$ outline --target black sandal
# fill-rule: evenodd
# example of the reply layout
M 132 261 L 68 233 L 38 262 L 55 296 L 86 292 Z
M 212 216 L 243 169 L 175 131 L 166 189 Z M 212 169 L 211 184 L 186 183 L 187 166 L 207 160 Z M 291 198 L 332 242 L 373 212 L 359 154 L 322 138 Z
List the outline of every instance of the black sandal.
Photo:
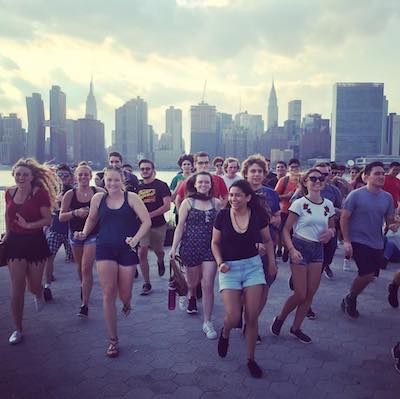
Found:
M 124 304 L 122 310 L 123 315 L 127 318 L 130 313 L 132 309 L 130 304 Z

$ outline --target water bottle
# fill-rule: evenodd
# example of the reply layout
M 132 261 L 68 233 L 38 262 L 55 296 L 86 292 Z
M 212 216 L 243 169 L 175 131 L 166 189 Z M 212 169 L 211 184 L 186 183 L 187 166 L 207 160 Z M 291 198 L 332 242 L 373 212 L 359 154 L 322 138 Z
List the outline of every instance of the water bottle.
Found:
M 172 282 L 170 282 L 168 288 L 168 309 L 170 310 L 174 310 L 176 306 L 176 290 Z

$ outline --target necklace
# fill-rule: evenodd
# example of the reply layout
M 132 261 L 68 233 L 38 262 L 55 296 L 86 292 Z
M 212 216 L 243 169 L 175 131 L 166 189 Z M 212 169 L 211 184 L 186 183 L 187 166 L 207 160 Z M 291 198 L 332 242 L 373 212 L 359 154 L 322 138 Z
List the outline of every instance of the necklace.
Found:
M 236 217 L 235 213 L 232 211 L 233 216 L 234 220 L 236 226 L 240 233 L 241 232 L 246 232 L 248 228 L 249 224 L 250 218 L 248 217 L 247 221 L 244 227 L 240 226 Z M 247 210 L 246 216 L 249 216 L 249 211 Z

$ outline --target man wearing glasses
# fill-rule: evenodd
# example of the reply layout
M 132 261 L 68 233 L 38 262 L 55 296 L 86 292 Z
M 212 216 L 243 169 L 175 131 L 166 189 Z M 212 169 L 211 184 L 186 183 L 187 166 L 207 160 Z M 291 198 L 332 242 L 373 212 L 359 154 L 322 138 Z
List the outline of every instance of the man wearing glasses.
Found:
M 44 297 L 46 301 L 52 300 L 51 284 L 54 279 L 54 260 L 58 251 L 63 244 L 64 246 L 68 261 L 73 261 L 72 249 L 69 242 L 68 233 L 68 222 L 59 222 L 59 215 L 60 211 L 59 209 L 63 195 L 72 188 L 73 175 L 69 167 L 64 164 L 60 164 L 57 168 L 55 173 L 56 173 L 62 184 L 62 189 L 58 194 L 56 198 L 56 205 L 52 212 L 52 220 L 50 225 L 46 232 L 46 238 L 51 254 L 46 263 L 45 269 L 46 281 L 44 291 Z
M 216 175 L 212 175 L 213 183 L 213 191 L 212 193 L 213 197 L 219 199 L 221 202 L 221 208 L 225 207 L 227 203 L 228 194 L 228 190 L 224 181 L 221 177 Z M 196 172 L 201 172 L 205 171 L 208 172 L 210 164 L 209 155 L 205 152 L 200 152 L 194 155 L 194 167 Z M 180 205 L 185 198 L 185 194 L 186 186 L 188 180 L 184 180 L 179 186 L 175 202 L 177 209 L 179 210 Z
M 147 295 L 151 292 L 152 288 L 150 281 L 149 265 L 148 260 L 148 251 L 151 246 L 157 257 L 158 270 L 159 276 L 163 276 L 165 272 L 164 257 L 164 243 L 167 226 L 164 214 L 170 210 L 171 198 L 171 193 L 167 184 L 160 180 L 155 178 L 155 168 L 154 164 L 151 160 L 143 159 L 139 163 L 139 170 L 142 178 L 137 193 L 144 203 L 148 211 L 151 218 L 152 224 L 150 231 L 142 238 L 138 252 L 142 274 L 145 281 L 143 285 L 141 295 Z

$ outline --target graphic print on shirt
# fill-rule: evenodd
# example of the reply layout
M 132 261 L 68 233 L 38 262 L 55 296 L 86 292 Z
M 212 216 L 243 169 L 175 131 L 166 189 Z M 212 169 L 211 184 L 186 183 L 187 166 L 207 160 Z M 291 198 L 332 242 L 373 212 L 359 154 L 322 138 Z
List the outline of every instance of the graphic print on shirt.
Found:
M 150 189 L 143 189 L 139 190 L 138 194 L 141 199 L 145 204 L 148 203 L 152 203 L 156 202 L 156 189 L 152 188 L 148 188 Z

